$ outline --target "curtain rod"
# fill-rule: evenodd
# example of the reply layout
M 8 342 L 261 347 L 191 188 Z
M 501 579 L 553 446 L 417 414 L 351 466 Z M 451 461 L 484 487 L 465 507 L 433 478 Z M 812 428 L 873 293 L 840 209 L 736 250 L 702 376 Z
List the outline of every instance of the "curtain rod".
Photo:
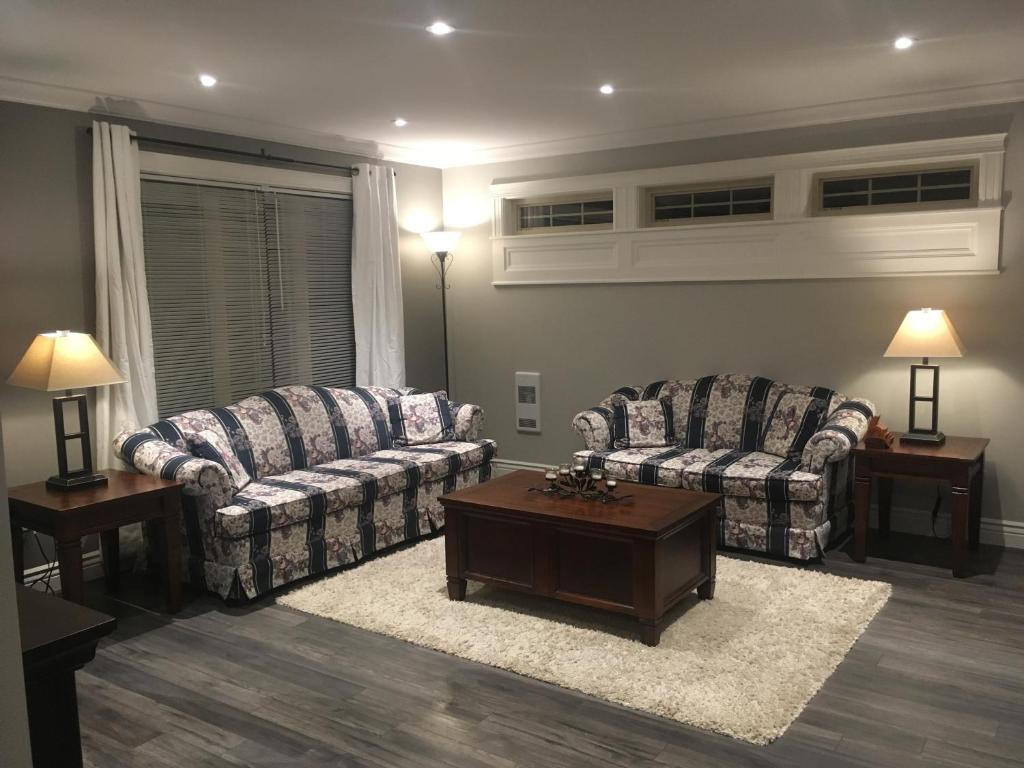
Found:
M 218 153 L 260 160 L 318 167 L 323 168 L 346 171 L 353 176 L 358 174 L 358 167 L 302 160 L 269 154 L 262 147 L 258 153 L 179 141 L 140 136 L 132 132 L 131 138 L 136 142 Z M 86 129 L 87 134 L 92 135 L 92 127 Z

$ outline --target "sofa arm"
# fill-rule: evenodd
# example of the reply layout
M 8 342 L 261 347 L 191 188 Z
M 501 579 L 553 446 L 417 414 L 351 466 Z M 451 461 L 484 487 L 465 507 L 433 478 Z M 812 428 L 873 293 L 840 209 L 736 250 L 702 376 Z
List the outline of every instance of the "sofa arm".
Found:
M 166 479 L 174 479 L 184 484 L 184 493 L 195 496 L 208 496 L 210 505 L 215 509 L 228 505 L 233 497 L 230 478 L 222 465 L 212 461 L 198 458 L 161 439 L 155 432 L 147 429 L 140 431 L 125 431 L 114 440 L 114 451 L 121 459 L 141 473 Z
M 863 439 L 867 431 L 869 421 L 874 414 L 876 408 L 870 401 L 858 398 L 841 403 L 832 413 L 821 428 L 811 436 L 802 453 L 801 470 L 817 474 L 823 473 L 826 463 L 841 461 L 848 457 L 852 448 Z
M 482 407 L 473 404 L 449 403 L 450 410 L 455 434 L 455 441 L 471 442 L 479 439 L 483 429 L 484 417 Z
M 602 406 L 597 406 L 577 414 L 574 418 L 572 424 L 573 428 L 582 438 L 588 450 L 597 451 L 604 451 L 612 449 L 612 409 Z

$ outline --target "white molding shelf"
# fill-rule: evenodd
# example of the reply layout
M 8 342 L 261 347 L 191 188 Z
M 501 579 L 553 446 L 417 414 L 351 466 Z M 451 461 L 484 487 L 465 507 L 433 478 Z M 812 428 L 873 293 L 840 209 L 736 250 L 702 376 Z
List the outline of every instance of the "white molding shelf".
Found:
M 993 274 L 999 271 L 1005 133 L 856 148 L 606 174 L 492 184 L 494 211 L 492 238 L 493 284 L 498 285 L 573 283 L 717 281 L 838 278 L 932 274 Z M 977 206 L 955 209 L 812 216 L 811 197 L 815 175 L 824 171 L 911 167 L 934 160 L 978 163 Z M 770 176 L 774 181 L 774 219 L 766 221 L 722 222 L 655 227 L 640 227 L 641 198 L 647 187 Z M 514 200 L 532 197 L 609 190 L 616 201 L 613 229 L 525 235 L 514 235 Z

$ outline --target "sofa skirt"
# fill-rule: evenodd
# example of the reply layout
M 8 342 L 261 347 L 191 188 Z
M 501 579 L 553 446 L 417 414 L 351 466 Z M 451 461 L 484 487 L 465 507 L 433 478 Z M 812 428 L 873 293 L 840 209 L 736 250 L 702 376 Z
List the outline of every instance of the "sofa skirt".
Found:
M 443 528 L 443 508 L 437 500 L 442 494 L 489 480 L 491 473 L 490 462 L 442 479 L 421 484 L 411 504 L 408 493 L 397 493 L 376 499 L 369 515 L 357 505 L 330 514 L 321 536 L 310 537 L 308 520 L 275 529 L 258 537 L 225 538 L 213 535 L 196 510 L 186 505 L 183 516 L 183 565 L 189 582 L 228 601 L 253 600 L 289 583 L 356 563 L 401 544 L 438 532 Z

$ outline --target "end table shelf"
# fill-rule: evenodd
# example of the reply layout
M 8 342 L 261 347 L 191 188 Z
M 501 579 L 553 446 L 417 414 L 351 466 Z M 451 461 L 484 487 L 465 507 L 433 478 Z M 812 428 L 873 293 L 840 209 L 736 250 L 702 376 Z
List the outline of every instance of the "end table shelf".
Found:
M 16 581 L 23 582 L 24 566 L 21 529 L 26 528 L 52 536 L 55 542 L 63 597 L 78 603 L 83 601 L 83 583 L 81 538 L 88 535 L 99 534 L 102 540 L 104 574 L 109 588 L 115 591 L 118 585 L 119 557 L 118 530 L 121 526 L 141 522 L 150 526 L 150 532 L 159 543 L 167 611 L 174 614 L 181 608 L 181 544 L 179 524 L 182 486 L 180 482 L 117 470 L 103 470 L 108 477 L 107 485 L 66 491 L 50 489 L 44 481 L 10 488 L 8 494 Z
M 927 479 L 948 484 L 952 491 L 952 572 L 957 578 L 968 575 L 969 550 L 976 550 L 979 542 L 985 451 L 990 441 L 986 438 L 948 436 L 943 445 L 901 444 L 897 440 L 890 449 L 866 448 L 862 442 L 853 449 L 855 468 L 855 514 L 853 560 L 865 562 L 872 485 L 878 484 L 879 533 L 887 535 L 890 524 L 893 480 L 899 478 Z

